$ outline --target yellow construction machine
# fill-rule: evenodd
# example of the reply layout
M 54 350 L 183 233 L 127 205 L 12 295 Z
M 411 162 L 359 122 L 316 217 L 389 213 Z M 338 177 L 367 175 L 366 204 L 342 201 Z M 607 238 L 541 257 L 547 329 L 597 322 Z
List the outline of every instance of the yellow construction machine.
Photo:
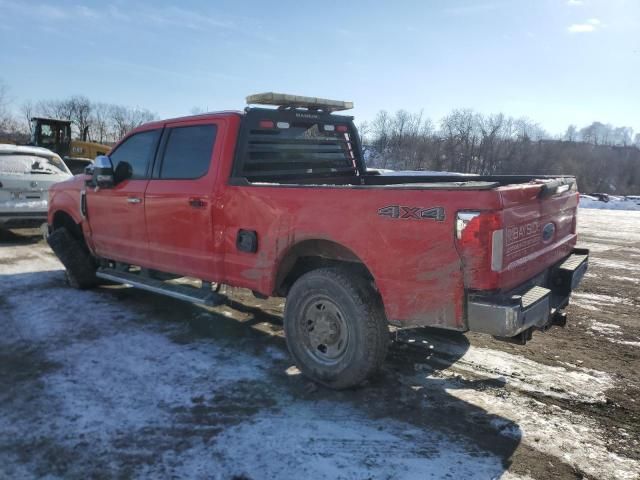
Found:
M 92 162 L 95 157 L 99 155 L 104 155 L 110 150 L 110 146 L 87 141 L 87 131 L 81 132 L 82 140 L 71 140 L 71 121 L 39 117 L 33 117 L 31 120 L 32 124 L 31 145 L 42 147 L 46 148 L 55 152 L 62 157 L 67 165 L 73 173 L 79 173 L 83 171 L 85 166 Z

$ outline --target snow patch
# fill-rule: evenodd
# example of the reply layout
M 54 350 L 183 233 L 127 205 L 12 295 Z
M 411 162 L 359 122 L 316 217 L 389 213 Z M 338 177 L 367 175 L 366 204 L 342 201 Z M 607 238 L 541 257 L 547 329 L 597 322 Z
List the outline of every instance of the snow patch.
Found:
M 620 337 L 624 335 L 620 326 L 612 324 L 607 324 L 599 322 L 593 322 L 589 328 L 589 329 L 593 335 L 597 335 L 605 338 L 608 342 L 629 346 L 640 347 L 640 341 L 622 340 Z
M 589 259 L 590 263 L 596 266 L 618 270 L 640 271 L 640 262 L 638 263 L 626 262 L 622 260 L 619 261 L 617 260 L 604 259 L 595 257 Z
M 636 277 L 632 277 L 622 276 L 613 275 L 608 278 L 610 278 L 614 280 L 626 282 L 630 282 L 635 284 L 640 283 L 640 278 Z
M 545 365 L 526 358 L 522 356 L 491 349 L 471 346 L 458 361 L 451 366 L 448 370 L 465 372 L 495 379 L 503 379 L 509 385 L 519 390 L 539 393 L 549 397 L 562 398 L 569 398 L 592 403 L 605 401 L 605 391 L 613 386 L 613 381 L 607 373 L 595 370 L 579 369 L 572 370 L 568 368 Z
M 601 333 L 611 335 L 620 335 L 623 333 L 620 331 L 621 327 L 613 324 L 607 324 L 599 322 L 593 322 L 589 329 Z
M 625 198 L 617 199 L 612 199 L 607 202 L 602 201 L 586 196 L 580 196 L 579 208 L 590 209 L 622 210 L 640 211 L 640 202 L 636 199 Z
M 573 303 L 581 307 L 594 307 L 598 310 L 604 306 L 617 304 L 630 305 L 634 305 L 631 301 L 625 298 L 614 296 L 581 292 L 572 292 L 572 303 Z
M 574 465 L 591 477 L 606 480 L 633 480 L 638 478 L 637 473 L 640 469 L 640 462 L 608 452 L 603 433 L 595 420 L 563 409 L 554 405 L 550 406 L 530 398 L 515 394 L 507 396 L 495 396 L 485 391 L 452 387 L 446 392 L 454 397 L 483 409 L 489 413 L 503 417 L 517 424 L 522 432 L 522 442 L 534 449 L 555 457 L 570 465 Z

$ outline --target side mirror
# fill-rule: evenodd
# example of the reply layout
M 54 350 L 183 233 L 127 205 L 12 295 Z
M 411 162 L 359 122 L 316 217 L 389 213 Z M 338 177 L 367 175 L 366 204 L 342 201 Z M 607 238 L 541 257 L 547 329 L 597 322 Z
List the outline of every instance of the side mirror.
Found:
M 109 157 L 105 155 L 96 157 L 93 166 L 93 181 L 95 185 L 101 188 L 112 188 L 115 183 L 114 169 L 111 161 Z
M 128 179 L 132 178 L 133 174 L 133 170 L 132 165 L 125 161 L 120 161 L 115 169 L 114 176 L 115 182 L 116 184 Z

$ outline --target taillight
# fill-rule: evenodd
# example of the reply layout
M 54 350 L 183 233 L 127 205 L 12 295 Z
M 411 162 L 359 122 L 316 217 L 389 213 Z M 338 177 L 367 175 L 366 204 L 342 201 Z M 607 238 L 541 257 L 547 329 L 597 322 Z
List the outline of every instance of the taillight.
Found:
M 481 214 L 481 212 L 473 211 L 466 211 L 462 212 L 458 212 L 456 218 L 456 237 L 458 240 L 462 240 L 462 235 L 464 231 L 472 220 Z
M 261 120 L 259 123 L 259 128 L 263 129 L 267 129 L 274 128 L 274 122 L 270 120 Z
M 485 272 L 484 280 L 491 281 L 493 275 L 487 275 L 488 273 L 501 271 L 503 260 L 503 235 L 502 216 L 501 212 L 461 211 L 457 213 L 455 224 L 457 243 L 465 263 L 465 268 L 472 272 Z
M 502 231 L 502 217 L 500 212 L 495 212 L 461 211 L 457 213 L 456 222 L 456 237 L 460 240 L 459 244 L 464 245 L 468 243 L 473 244 L 480 242 L 488 241 L 494 231 L 498 230 Z

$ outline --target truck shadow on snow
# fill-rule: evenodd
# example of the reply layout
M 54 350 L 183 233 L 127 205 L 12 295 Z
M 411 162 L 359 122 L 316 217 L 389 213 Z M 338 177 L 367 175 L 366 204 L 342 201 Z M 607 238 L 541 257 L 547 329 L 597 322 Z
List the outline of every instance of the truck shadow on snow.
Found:
M 521 431 L 516 423 L 457 398 L 452 392 L 463 389 L 480 392 L 504 387 L 500 380 L 472 380 L 441 374 L 467 351 L 470 341 L 463 335 L 420 329 L 393 333 L 390 351 L 381 373 L 362 387 L 343 391 L 333 391 L 311 384 L 291 364 L 282 332 L 282 299 L 257 300 L 245 291 L 232 289 L 226 306 L 208 309 L 134 289 L 112 286 L 80 292 L 65 287 L 62 271 L 0 275 L 1 282 L 18 286 L 17 293 L 3 311 L 16 321 L 16 304 L 33 302 L 33 295 L 45 299 L 51 312 L 63 304 L 76 304 L 79 308 L 57 327 L 63 336 L 68 324 L 68 345 L 81 344 L 83 353 L 91 358 L 94 343 L 100 336 L 127 335 L 142 331 L 168 339 L 174 351 L 188 353 L 195 349 L 206 358 L 210 349 L 212 363 L 228 363 L 215 368 L 232 370 L 238 367 L 238 358 L 249 358 L 265 372 L 266 380 L 238 380 L 228 386 L 193 384 L 192 401 L 171 407 L 176 423 L 169 429 L 152 425 L 111 438 L 112 446 L 102 451 L 89 450 L 77 458 L 77 451 L 70 452 L 61 474 L 71 474 L 75 471 L 99 471 L 109 465 L 120 465 L 119 470 L 134 473 L 140 463 L 154 465 L 164 452 L 185 452 L 202 441 L 216 449 L 216 438 L 232 428 L 259 423 L 262 416 L 286 425 L 272 434 L 279 439 L 284 430 L 311 450 L 307 460 L 289 456 L 288 463 L 309 461 L 317 456 L 339 459 L 349 465 L 373 463 L 368 469 L 374 474 L 390 462 L 401 468 L 406 457 L 428 469 L 446 463 L 448 472 L 455 478 L 469 478 L 472 465 L 493 465 L 490 477 L 499 477 L 511 464 L 511 460 L 521 441 Z M 338 429 L 337 439 L 322 431 L 310 433 L 307 424 L 312 416 L 318 416 L 329 431 Z M 261 478 L 240 463 L 229 471 L 243 478 Z M 241 436 L 243 442 L 266 434 L 258 430 Z M 62 448 L 58 441 L 42 446 L 43 451 Z M 42 472 L 50 468 L 45 454 L 39 461 Z M 28 440 L 16 443 L 23 451 L 32 451 Z M 444 459 L 452 455 L 450 448 L 461 454 L 453 463 Z M 132 359 L 111 360 L 115 366 L 121 361 L 125 369 Z M 158 376 L 170 368 L 157 362 Z M 141 344 L 139 355 L 146 357 L 148 348 Z M 42 348 L 54 348 L 55 342 L 48 341 Z M 135 451 L 149 451 L 139 459 Z M 69 434 L 73 437 L 74 425 L 69 425 Z M 385 436 L 386 440 L 370 438 L 376 435 Z M 14 406 L 23 401 L 16 397 Z
M 451 392 L 460 389 L 480 391 L 495 390 L 504 391 L 505 381 L 501 379 L 465 379 L 457 375 L 440 374 L 463 356 L 470 346 L 469 340 L 462 334 L 433 329 L 413 329 L 391 333 L 390 349 L 382 371 L 360 388 L 336 391 L 315 385 L 300 374 L 290 360 L 283 334 L 282 319 L 282 299 L 257 300 L 249 292 L 238 289 L 231 289 L 226 306 L 210 309 L 187 305 L 169 298 L 155 296 L 149 293 L 121 289 L 112 293 L 151 310 L 151 314 L 156 320 L 182 323 L 187 327 L 177 334 L 172 334 L 172 340 L 185 345 L 208 338 L 229 343 L 249 354 L 269 357 L 272 401 L 269 408 L 286 408 L 278 398 L 283 394 L 302 402 L 327 402 L 336 403 L 357 411 L 372 419 L 389 419 L 404 423 L 409 427 L 438 433 L 461 442 L 479 455 L 491 454 L 501 459 L 504 470 L 510 466 L 512 456 L 520 444 L 522 432 L 516 423 L 457 398 Z

